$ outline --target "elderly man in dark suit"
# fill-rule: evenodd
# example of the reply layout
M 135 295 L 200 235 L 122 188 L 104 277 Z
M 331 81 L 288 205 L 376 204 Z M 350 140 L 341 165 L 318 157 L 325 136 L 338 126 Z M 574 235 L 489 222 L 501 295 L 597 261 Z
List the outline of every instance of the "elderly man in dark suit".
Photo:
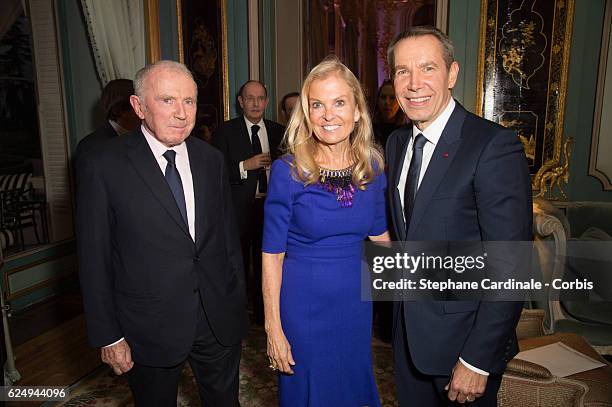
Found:
M 246 273 L 252 272 L 248 280 L 250 293 L 253 299 L 254 317 L 257 324 L 263 324 L 263 300 L 261 288 L 261 253 L 263 218 L 263 203 L 266 195 L 270 164 L 279 154 L 279 148 L 284 132 L 284 127 L 277 123 L 263 118 L 269 99 L 264 84 L 258 81 L 251 80 L 243 84 L 239 91 L 238 99 L 243 115 L 237 118 L 227 121 L 220 126 L 213 136 L 213 144 L 223 152 L 228 169 L 233 199 L 240 232 L 240 237 Z
M 175 406 L 180 373 L 186 360 L 190 363 L 198 384 L 202 404 L 213 406 L 238 406 L 238 374 L 241 340 L 247 332 L 246 297 L 241 257 L 225 164 L 220 153 L 199 139 L 188 137 L 195 123 L 197 100 L 197 88 L 190 72 L 184 65 L 169 61 L 161 61 L 139 70 L 135 80 L 135 94 L 131 98 L 132 107 L 143 123 L 135 132 L 113 139 L 79 159 L 77 214 L 79 269 L 90 343 L 101 348 L 102 360 L 112 366 L 117 374 L 126 373 L 137 406 Z
M 451 91 L 456 81 L 459 67 L 453 56 L 453 47 L 445 34 L 432 27 L 415 27 L 399 35 L 391 44 L 388 52 L 395 90 L 400 106 L 412 122 L 392 133 L 387 143 L 386 153 L 389 167 L 389 199 L 396 238 L 402 241 L 527 241 L 531 239 L 531 192 L 528 166 L 521 143 L 513 132 L 468 112 L 452 98 Z M 496 406 L 496 396 L 506 364 L 518 352 L 515 330 L 521 311 L 522 302 L 489 302 L 473 300 L 469 301 L 405 301 L 395 303 L 393 341 L 398 398 L 401 406 L 447 406 L 456 402 L 482 406 Z
M 126 134 L 135 130 L 140 126 L 140 119 L 133 110 L 130 104 L 130 98 L 134 93 L 134 89 L 132 80 L 126 79 L 116 79 L 108 82 L 102 91 L 100 99 L 100 105 L 105 115 L 105 120 L 104 124 L 82 139 L 77 146 L 76 156 L 82 155 L 87 151 L 95 148 L 106 141 L 120 135 Z

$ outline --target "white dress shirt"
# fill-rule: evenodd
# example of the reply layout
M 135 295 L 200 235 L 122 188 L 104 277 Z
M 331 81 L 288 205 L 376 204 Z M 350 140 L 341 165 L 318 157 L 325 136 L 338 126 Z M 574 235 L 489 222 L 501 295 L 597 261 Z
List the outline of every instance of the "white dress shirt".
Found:
M 141 129 L 151 150 L 153 153 L 163 175 L 167 165 L 167 161 L 163 154 L 168 150 L 174 150 L 176 153 L 175 163 L 180 176 L 185 198 L 189 233 L 195 242 L 195 201 L 192 175 L 190 167 L 188 151 L 185 142 L 170 148 L 166 146 L 159 141 L 152 135 L 148 131 L 143 124 Z
M 427 140 L 423 148 L 422 162 L 417 187 L 417 191 L 420 186 L 436 146 L 447 123 L 456 105 L 455 101 L 451 98 L 447 106 L 444 110 L 425 130 L 421 131 L 413 124 L 412 134 L 414 136 L 410 139 L 397 187 L 403 208 L 404 193 L 405 185 L 410 163 L 412 158 L 412 154 L 414 139 L 420 132 Z
M 268 139 L 267 132 L 263 118 L 257 123 L 253 123 L 248 120 L 244 115 L 243 117 L 246 124 L 248 136 L 252 145 L 252 129 L 251 129 L 253 125 L 258 125 L 260 128 L 257 133 L 260 140 L 261 147 L 262 149 L 262 153 L 270 153 L 270 151 Z M 248 172 L 244 168 L 244 161 L 241 161 L 239 164 L 241 179 L 246 179 L 248 176 Z M 259 185 L 257 185 L 256 196 L 261 197 L 266 195 L 259 192 Z M 266 176 L 269 181 L 269 172 L 270 170 L 268 166 L 266 169 Z
M 444 110 L 425 130 L 421 131 L 413 123 L 413 136 L 409 142 L 405 158 L 397 187 L 401 203 L 403 209 L 404 201 L 404 193 L 406 180 L 412 155 L 412 150 L 414 139 L 420 132 L 427 140 L 423 148 L 423 154 L 421 167 L 417 187 L 418 190 L 425 174 L 434 152 L 436 146 L 449 119 L 457 104 L 452 97 L 448 104 Z M 488 376 L 489 373 L 469 364 L 460 357 L 459 360 L 468 368 L 473 371 L 482 375 Z

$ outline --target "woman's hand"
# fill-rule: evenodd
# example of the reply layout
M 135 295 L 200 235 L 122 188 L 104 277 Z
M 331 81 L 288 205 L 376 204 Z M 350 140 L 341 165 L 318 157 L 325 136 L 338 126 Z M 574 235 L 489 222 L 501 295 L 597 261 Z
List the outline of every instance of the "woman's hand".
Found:
M 270 253 L 262 252 L 262 283 L 265 317 L 265 328 L 267 335 L 267 353 L 270 360 L 270 367 L 278 370 L 283 373 L 290 374 L 294 373 L 291 367 L 295 365 L 291 351 L 291 347 L 283 331 L 280 315 L 280 292 L 282 281 L 282 268 L 285 253 Z
M 271 363 L 271 367 L 279 370 L 280 372 L 288 374 L 293 374 L 294 372 L 292 368 L 295 364 L 291 351 L 291 347 L 281 327 L 279 326 L 267 330 L 267 353 Z

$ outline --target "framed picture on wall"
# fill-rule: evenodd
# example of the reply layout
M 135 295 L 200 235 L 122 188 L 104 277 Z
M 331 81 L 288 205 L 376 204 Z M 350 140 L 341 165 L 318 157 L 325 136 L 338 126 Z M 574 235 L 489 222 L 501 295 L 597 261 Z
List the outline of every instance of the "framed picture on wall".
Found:
M 213 132 L 223 121 L 229 119 L 229 110 L 230 104 L 228 75 L 227 42 L 226 0 L 212 0 L 208 1 L 188 0 L 177 0 L 177 7 L 179 50 L 180 61 L 186 64 L 192 72 L 198 87 L 198 110 L 196 124 L 193 134 L 197 137 L 209 141 Z

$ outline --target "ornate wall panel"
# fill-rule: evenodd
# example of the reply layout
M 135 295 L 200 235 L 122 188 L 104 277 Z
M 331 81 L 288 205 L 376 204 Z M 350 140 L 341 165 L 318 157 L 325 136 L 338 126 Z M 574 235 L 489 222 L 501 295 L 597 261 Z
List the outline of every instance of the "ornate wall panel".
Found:
M 606 5 L 601 44 L 596 102 L 591 145 L 591 152 L 589 166 L 589 175 L 596 177 L 601 183 L 604 191 L 612 191 L 612 156 L 609 151 L 612 151 L 612 28 L 612 0 L 607 0 Z
M 532 186 L 535 193 L 553 199 L 566 199 L 563 187 L 569 181 L 569 159 L 571 155 L 572 137 L 564 137 L 563 124 L 573 19 L 574 0 L 481 0 L 481 30 L 477 100 L 477 113 L 486 118 L 516 130 L 525 148 L 532 176 Z
M 177 8 L 180 61 L 186 64 L 194 75 L 198 88 L 198 109 L 196 126 L 192 134 L 209 141 L 211 135 L 220 123 L 229 118 L 229 107 L 230 103 L 228 75 L 226 5 L 224 0 L 205 1 L 187 0 L 177 0 Z

